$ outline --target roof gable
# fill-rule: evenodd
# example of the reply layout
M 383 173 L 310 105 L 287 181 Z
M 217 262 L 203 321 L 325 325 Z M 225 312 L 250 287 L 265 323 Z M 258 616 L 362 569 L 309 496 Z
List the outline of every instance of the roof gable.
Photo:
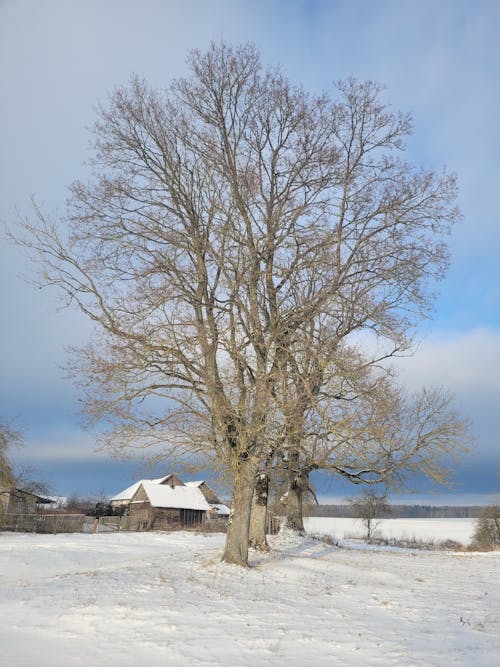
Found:
M 213 504 L 222 504 L 218 496 L 204 480 L 196 480 L 198 481 L 186 482 L 186 486 L 197 488 L 202 492 L 204 496 L 208 503 Z
M 140 480 L 133 484 L 111 498 L 110 501 L 127 500 L 131 500 L 137 491 L 141 484 L 145 481 L 150 481 L 148 480 Z
M 140 501 L 143 492 L 145 493 L 152 507 L 156 507 L 186 509 L 192 509 L 208 511 L 210 507 L 205 498 L 199 489 L 186 486 L 178 486 L 172 487 L 168 485 L 162 485 L 146 480 L 141 482 L 131 502 Z
M 110 498 L 110 502 L 117 501 L 130 501 L 136 493 L 140 485 L 146 482 L 153 484 L 165 486 L 184 486 L 184 484 L 173 472 L 161 478 L 151 479 L 143 479 L 136 482 L 114 496 Z

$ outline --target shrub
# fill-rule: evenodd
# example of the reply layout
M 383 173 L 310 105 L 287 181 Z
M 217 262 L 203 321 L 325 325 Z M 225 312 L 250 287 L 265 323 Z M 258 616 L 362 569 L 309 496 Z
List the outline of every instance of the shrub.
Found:
M 389 508 L 385 495 L 377 495 L 372 489 L 364 491 L 359 497 L 347 500 L 350 506 L 354 517 L 361 520 L 365 528 L 366 533 L 365 537 L 370 542 L 379 523 L 382 516 L 388 512 Z

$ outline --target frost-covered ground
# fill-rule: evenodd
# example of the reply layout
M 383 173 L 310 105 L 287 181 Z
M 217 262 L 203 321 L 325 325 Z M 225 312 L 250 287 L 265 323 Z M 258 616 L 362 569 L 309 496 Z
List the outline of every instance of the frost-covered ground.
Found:
M 338 549 L 308 538 L 283 535 L 272 538 L 273 551 L 267 556 L 252 555 L 252 569 L 244 570 L 219 563 L 224 536 L 181 533 L 128 533 L 87 535 L 33 535 L 0 533 L 0 664 L 12 667 L 120 667 L 283 666 L 291 667 L 456 665 L 495 666 L 500 665 L 500 552 L 489 554 Z
M 468 546 L 472 542 L 476 519 L 458 518 L 445 519 L 439 518 L 437 519 L 384 519 L 377 522 L 376 534 L 388 538 L 411 539 L 435 541 L 454 540 Z M 313 534 L 320 534 L 332 536 L 338 539 L 343 539 L 351 537 L 362 537 L 365 532 L 362 522 L 356 519 L 342 518 L 309 517 L 304 520 L 304 524 L 307 531 Z

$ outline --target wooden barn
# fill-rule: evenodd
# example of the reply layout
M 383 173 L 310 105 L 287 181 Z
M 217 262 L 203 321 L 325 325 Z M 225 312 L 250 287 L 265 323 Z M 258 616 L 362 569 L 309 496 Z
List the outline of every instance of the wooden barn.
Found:
M 173 486 L 160 484 L 150 481 L 141 481 L 129 504 L 129 516 L 140 520 L 143 528 L 161 530 L 169 530 L 200 525 L 207 519 L 207 515 L 211 509 L 209 504 L 199 489 L 195 487 L 190 487 L 183 484 Z
M 176 474 L 170 474 L 162 478 L 150 480 L 140 480 L 110 499 L 110 505 L 115 508 L 125 508 L 126 514 L 139 520 L 142 529 L 159 529 L 164 530 L 195 526 L 218 519 L 222 524 L 228 519 L 230 511 L 228 507 L 222 503 L 216 494 L 204 480 L 184 483 Z

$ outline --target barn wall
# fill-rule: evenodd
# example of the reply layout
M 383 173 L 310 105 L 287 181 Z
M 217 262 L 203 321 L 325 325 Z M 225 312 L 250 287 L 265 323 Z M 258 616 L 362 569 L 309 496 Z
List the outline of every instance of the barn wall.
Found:
M 152 508 L 148 501 L 136 502 L 130 503 L 129 510 L 129 516 L 143 523 L 144 529 L 159 530 L 171 530 L 187 528 L 203 524 L 205 520 L 205 512 L 201 510 L 172 508 Z
M 169 530 L 177 528 L 180 528 L 181 524 L 180 519 L 180 509 L 164 508 L 152 508 L 152 521 L 151 528 L 158 530 Z
M 147 501 L 140 502 L 134 502 L 130 503 L 129 508 L 129 516 L 134 518 L 140 524 L 139 530 L 144 530 L 150 528 L 152 516 L 151 515 L 151 504 Z
M 7 513 L 16 514 L 34 514 L 36 511 L 36 497 L 28 493 L 24 493 L 13 490 L 8 494 L 7 507 Z
M 0 493 L 0 512 L 6 512 L 8 507 L 9 503 L 10 494 L 7 492 L 4 492 Z
M 151 528 L 159 530 L 171 530 L 187 528 L 203 524 L 205 517 L 205 512 L 200 510 L 188 509 L 166 508 L 152 508 L 152 521 Z

